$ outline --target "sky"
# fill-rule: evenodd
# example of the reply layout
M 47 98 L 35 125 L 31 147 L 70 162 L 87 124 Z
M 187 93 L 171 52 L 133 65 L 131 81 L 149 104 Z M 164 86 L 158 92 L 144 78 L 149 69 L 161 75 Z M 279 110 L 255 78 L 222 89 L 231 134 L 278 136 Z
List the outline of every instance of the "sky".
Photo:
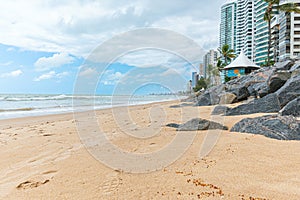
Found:
M 0 93 L 28 93 L 51 94 L 72 94 L 78 85 L 78 79 L 82 80 L 82 88 L 89 84 L 88 80 L 97 81 L 93 85 L 95 93 L 104 94 L 111 94 L 115 92 L 127 94 L 147 88 L 147 92 L 166 91 L 186 90 L 186 83 L 191 77 L 192 71 L 197 71 L 202 59 L 203 54 L 210 49 L 218 47 L 219 24 L 220 18 L 220 8 L 227 0 L 184 0 L 163 1 L 159 0 L 71 0 L 47 0 L 43 1 L 35 0 L 25 1 L 21 0 L 7 1 L 2 0 L 1 4 L 0 21 Z M 110 58 L 110 55 L 117 55 L 112 60 L 102 59 L 103 60 L 93 58 Z M 195 43 L 202 49 L 191 48 Z M 105 66 L 100 70 L 98 66 Z M 88 75 L 97 77 L 92 79 Z M 138 31 L 145 28 L 147 31 Z

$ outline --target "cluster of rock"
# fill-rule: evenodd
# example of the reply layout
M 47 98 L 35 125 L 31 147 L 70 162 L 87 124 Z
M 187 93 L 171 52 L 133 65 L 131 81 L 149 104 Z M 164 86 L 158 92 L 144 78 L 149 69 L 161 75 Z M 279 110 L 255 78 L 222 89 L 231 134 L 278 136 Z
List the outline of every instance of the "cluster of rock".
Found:
M 283 62 L 275 64 L 275 66 L 271 67 L 262 68 L 252 73 L 230 81 L 226 83 L 209 89 L 202 94 L 193 97 L 196 106 L 204 106 L 217 105 L 212 113 L 214 115 L 219 115 L 221 114 L 226 116 L 241 115 L 259 113 L 278 113 L 277 115 L 267 116 L 251 119 L 245 119 L 235 125 L 230 131 L 252 133 L 265 135 L 265 136 L 278 139 L 291 140 L 295 139 L 300 140 L 300 121 L 295 117 L 300 117 L 300 61 L 288 60 Z M 231 108 L 223 105 L 244 101 L 244 103 L 236 107 Z

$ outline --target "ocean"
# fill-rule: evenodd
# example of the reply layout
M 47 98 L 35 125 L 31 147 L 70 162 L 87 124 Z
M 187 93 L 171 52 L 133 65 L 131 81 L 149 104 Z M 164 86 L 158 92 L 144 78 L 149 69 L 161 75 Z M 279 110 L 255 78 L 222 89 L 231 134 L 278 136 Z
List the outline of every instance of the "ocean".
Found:
M 64 113 L 82 111 L 94 109 L 99 109 L 110 108 L 114 106 L 123 106 L 145 104 L 156 102 L 168 101 L 173 100 L 185 98 L 183 96 L 169 95 L 147 95 L 127 96 L 125 95 L 115 96 L 98 95 L 94 96 L 76 95 L 77 96 L 61 94 L 60 95 L 34 94 L 0 94 L 0 119 L 17 118 L 22 117 L 35 116 Z

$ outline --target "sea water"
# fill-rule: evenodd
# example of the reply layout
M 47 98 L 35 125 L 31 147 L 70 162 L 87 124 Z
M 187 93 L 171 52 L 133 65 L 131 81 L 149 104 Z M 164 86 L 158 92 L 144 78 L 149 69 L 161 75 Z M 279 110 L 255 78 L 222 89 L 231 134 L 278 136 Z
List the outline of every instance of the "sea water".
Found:
M 94 109 L 99 109 L 110 108 L 116 106 L 124 106 L 144 104 L 180 99 L 184 98 L 183 96 L 169 95 L 142 95 L 136 96 L 116 95 L 112 96 L 100 95 L 94 95 L 90 96 L 86 95 L 71 95 L 61 94 L 57 95 L 41 94 L 0 94 L 0 119 L 17 118 L 22 117 L 43 115 L 64 113 L 82 111 Z

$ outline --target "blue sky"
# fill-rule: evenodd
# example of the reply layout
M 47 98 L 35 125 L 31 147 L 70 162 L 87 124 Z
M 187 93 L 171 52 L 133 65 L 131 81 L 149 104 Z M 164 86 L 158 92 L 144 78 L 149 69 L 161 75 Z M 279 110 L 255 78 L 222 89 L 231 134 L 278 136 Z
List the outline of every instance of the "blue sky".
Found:
M 82 0 L 66 1 L 20 1 L 7 1 L 1 3 L 0 24 L 1 29 L 0 36 L 0 93 L 42 93 L 69 94 L 73 92 L 75 82 L 87 59 L 95 48 L 111 38 L 127 31 L 149 27 L 162 28 L 174 31 L 191 39 L 203 48 L 203 52 L 212 48 L 216 48 L 218 44 L 219 14 L 220 6 L 226 1 L 222 0 L 211 1 L 207 0 L 195 1 L 191 0 L 183 1 L 179 0 L 169 1 L 147 0 L 137 1 L 119 1 L 115 0 L 107 1 Z M 99 80 L 96 91 L 101 94 L 111 94 L 115 91 L 122 93 L 132 93 L 132 87 L 137 91 L 167 91 L 168 85 L 174 87 L 170 90 L 185 90 L 186 82 L 190 77 L 191 72 L 197 70 L 186 61 L 174 54 L 160 50 L 141 50 L 127 53 L 115 59 L 108 67 L 103 75 Z M 196 68 L 203 58 L 201 58 L 193 60 Z M 87 73 L 92 71 L 86 68 Z M 176 39 L 172 42 L 177 43 Z

